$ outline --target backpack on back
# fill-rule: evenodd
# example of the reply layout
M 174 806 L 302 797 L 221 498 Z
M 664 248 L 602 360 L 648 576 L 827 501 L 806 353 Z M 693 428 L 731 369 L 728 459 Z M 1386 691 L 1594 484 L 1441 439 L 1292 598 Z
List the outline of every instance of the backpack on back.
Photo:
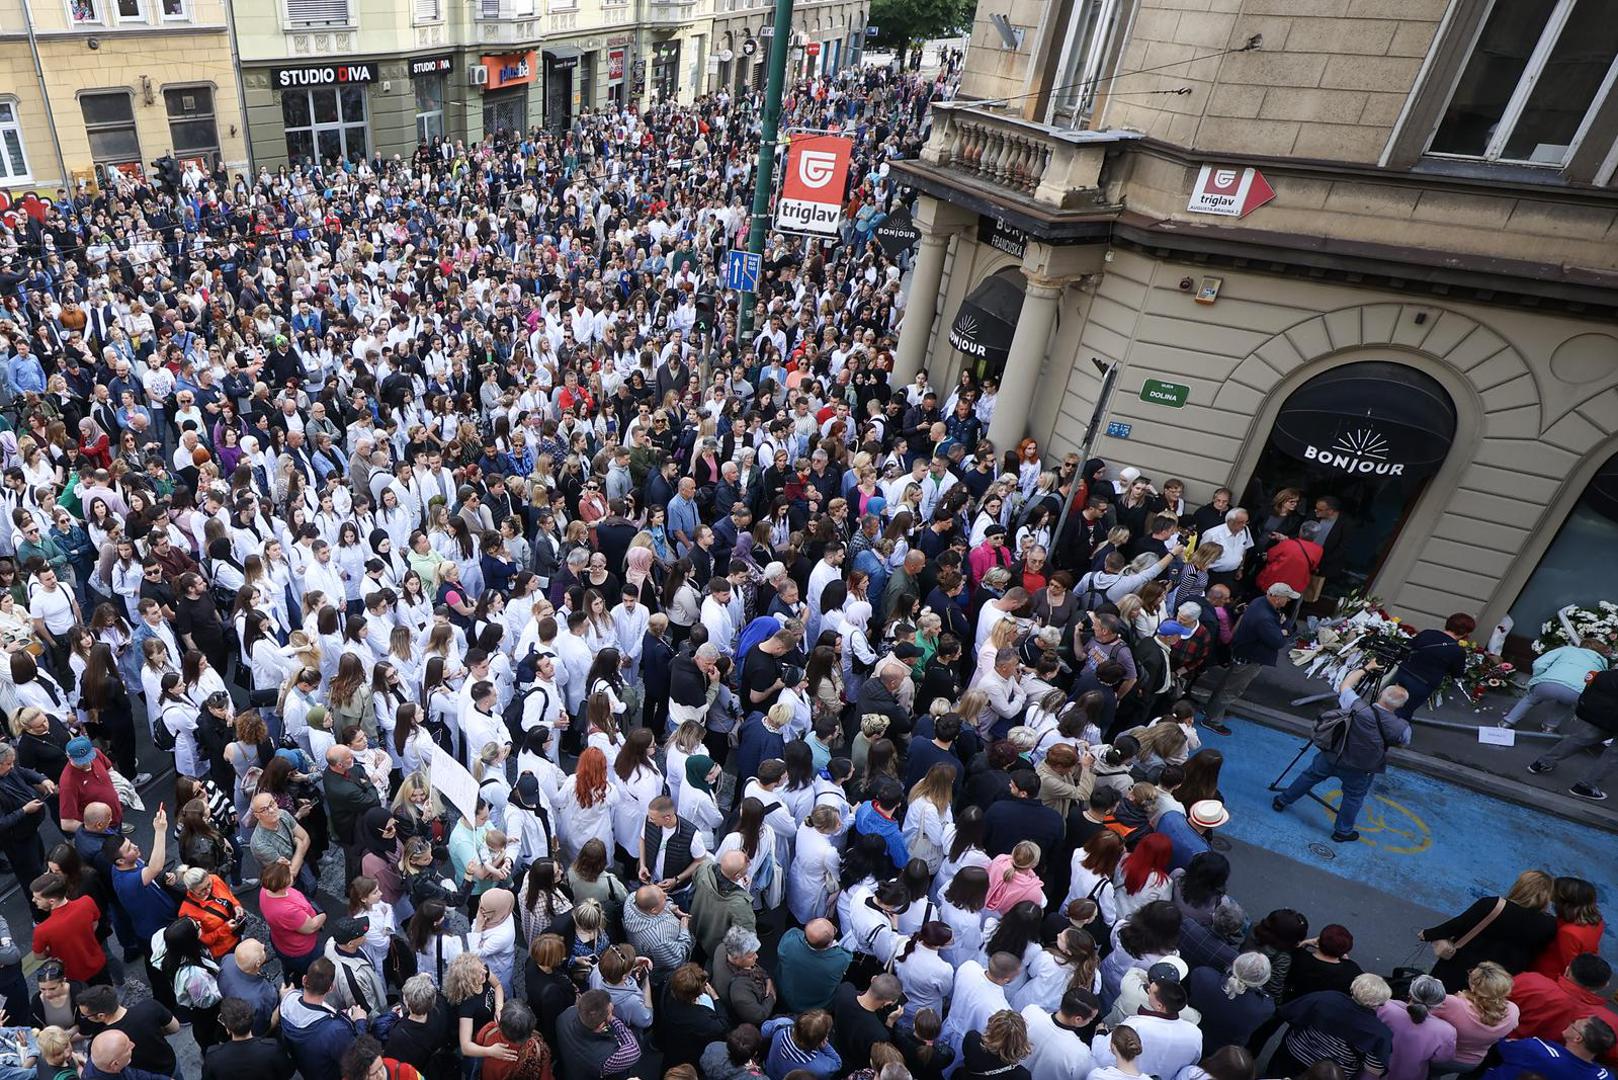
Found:
M 1353 723 L 1356 710 L 1363 707 L 1363 703 L 1358 703 L 1350 708 L 1335 707 L 1324 711 L 1318 716 L 1313 726 L 1310 737 L 1311 744 L 1330 755 L 1340 755 L 1345 746 Z

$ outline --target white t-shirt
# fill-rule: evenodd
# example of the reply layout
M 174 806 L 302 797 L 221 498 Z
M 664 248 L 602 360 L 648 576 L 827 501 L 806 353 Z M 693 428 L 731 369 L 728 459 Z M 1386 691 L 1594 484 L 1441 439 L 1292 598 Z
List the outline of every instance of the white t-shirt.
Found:
M 42 620 L 52 636 L 64 634 L 74 627 L 74 618 L 71 593 L 59 583 L 53 592 L 37 587 L 31 590 L 29 602 L 30 614 L 34 617 Z

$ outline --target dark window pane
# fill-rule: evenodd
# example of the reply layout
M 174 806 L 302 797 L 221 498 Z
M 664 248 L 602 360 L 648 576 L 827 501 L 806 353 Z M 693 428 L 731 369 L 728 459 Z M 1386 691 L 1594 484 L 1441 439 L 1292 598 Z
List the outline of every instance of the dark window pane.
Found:
M 165 105 L 168 115 L 172 118 L 212 115 L 213 111 L 213 92 L 211 87 L 199 87 L 168 88 L 164 90 Z
M 351 126 L 343 129 L 346 141 L 346 154 L 351 159 L 363 158 L 368 155 L 368 142 L 367 131 L 364 126 Z
M 216 128 L 212 119 L 170 123 L 170 128 L 174 154 L 181 155 L 216 149 L 218 144 Z
M 294 163 L 307 162 L 313 155 L 313 137 L 308 129 L 295 131 L 287 131 L 286 136 L 286 142 L 290 161 Z
M 139 161 L 141 157 L 138 139 L 133 128 L 117 128 L 88 132 L 90 145 L 93 159 L 99 162 Z
M 336 128 L 317 132 L 317 143 L 320 162 L 324 164 L 343 157 L 341 134 Z
M 1483 156 L 1557 0 L 1516 0 L 1508 3 L 1497 3 L 1472 53 L 1433 140 L 1430 150 L 1435 153 Z
M 362 122 L 366 119 L 365 102 L 366 93 L 362 87 L 343 87 L 340 92 L 341 96 L 342 119 L 347 122 Z
M 1503 156 L 1510 159 L 1558 165 L 1563 161 L 1618 52 L 1618 19 L 1614 19 L 1609 0 L 1581 0 L 1571 15 L 1546 64 L 1507 143 Z
M 289 128 L 308 127 L 311 121 L 308 91 L 285 91 L 282 96 L 282 102 L 284 126 Z
M 121 18 L 138 18 L 141 14 L 140 9 L 139 0 L 117 0 L 118 11 Z
M 313 105 L 313 116 L 315 124 L 324 124 L 335 123 L 339 121 L 336 90 L 325 89 L 311 91 L 311 98 Z
M 131 97 L 125 93 L 83 95 L 80 99 L 81 107 L 85 123 L 89 125 L 112 123 L 133 123 L 133 109 Z

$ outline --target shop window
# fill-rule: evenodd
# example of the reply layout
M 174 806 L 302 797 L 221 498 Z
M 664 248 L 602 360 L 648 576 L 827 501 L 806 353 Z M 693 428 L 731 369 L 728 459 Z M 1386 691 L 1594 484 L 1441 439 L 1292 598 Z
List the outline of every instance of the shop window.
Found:
M 80 97 L 81 110 L 90 145 L 92 159 L 98 165 L 138 164 L 142 158 L 135 122 L 132 96 L 126 90 L 96 93 L 86 93 Z
M 1598 601 L 1615 599 L 1603 585 L 1598 569 L 1607 566 L 1614 550 L 1618 550 L 1618 455 L 1612 456 L 1600 467 L 1559 529 L 1510 610 L 1514 643 L 1524 647 L 1540 634 L 1544 624 L 1555 619 L 1558 611 L 1567 605 L 1594 606 Z
M 172 153 L 179 159 L 199 157 L 211 162 L 218 149 L 217 127 L 214 112 L 214 93 L 212 87 L 202 86 L 164 88 L 164 99 L 169 123 Z
M 285 0 L 286 21 L 289 28 L 351 25 L 352 17 L 349 0 Z
M 368 154 L 368 136 L 366 120 L 366 95 L 363 87 L 345 86 L 284 91 L 282 95 L 283 121 L 289 158 L 295 163 L 316 162 L 323 164 L 336 160 L 357 160 Z
M 444 135 L 444 103 L 446 79 L 444 75 L 432 75 L 416 78 L 414 86 L 418 143 L 435 141 Z
M 15 101 L 0 100 L 0 182 L 11 183 L 28 180 L 30 176 L 24 145 L 23 137 Z
M 1605 93 L 1608 77 L 1618 56 L 1618 26 L 1608 0 L 1517 0 L 1495 4 L 1467 60 L 1428 149 L 1431 154 L 1556 167 L 1564 166 L 1578 145 L 1591 114 Z

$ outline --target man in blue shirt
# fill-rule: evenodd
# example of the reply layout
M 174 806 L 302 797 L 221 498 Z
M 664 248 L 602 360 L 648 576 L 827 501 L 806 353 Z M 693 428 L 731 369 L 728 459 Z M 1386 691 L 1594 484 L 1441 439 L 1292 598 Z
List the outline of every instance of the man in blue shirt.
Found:
M 18 394 L 30 392 L 44 393 L 46 386 L 45 372 L 38 358 L 31 353 L 30 347 L 26 341 L 17 341 L 16 352 L 9 363 L 9 371 L 11 387 Z
M 1537 1038 L 1503 1040 L 1495 1046 L 1502 1063 L 1485 1074 L 1483 1080 L 1513 1080 L 1530 1073 L 1552 1080 L 1611 1080 L 1611 1072 L 1596 1061 L 1611 1050 L 1615 1042 L 1615 1032 L 1605 1021 L 1593 1016 L 1573 1021 L 1563 1032 L 1561 1045 Z

